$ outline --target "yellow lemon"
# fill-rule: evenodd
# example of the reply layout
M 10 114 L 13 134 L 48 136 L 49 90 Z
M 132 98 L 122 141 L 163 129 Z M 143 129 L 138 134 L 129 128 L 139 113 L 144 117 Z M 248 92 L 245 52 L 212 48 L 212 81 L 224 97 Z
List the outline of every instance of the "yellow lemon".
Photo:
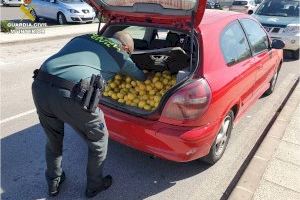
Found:
M 130 89 L 132 87 L 131 84 L 127 83 L 125 87 L 128 89 Z
M 125 80 L 127 82 L 125 83 L 130 83 L 132 79 L 131 79 L 128 75 Z
M 127 95 L 128 99 L 129 100 L 133 100 L 135 97 L 136 96 L 131 93 L 130 93 Z
M 117 80 L 121 80 L 122 79 L 121 75 L 117 74 L 114 78 Z
M 163 84 L 161 82 L 157 82 L 156 81 L 155 86 L 158 90 L 161 90 L 163 88 Z
M 134 88 L 137 84 L 135 81 L 131 81 L 131 84 Z
M 146 105 L 145 101 L 140 101 L 138 104 L 139 109 L 140 108 L 144 108 L 145 104 Z
M 152 86 L 150 85 L 146 85 L 146 89 L 147 91 L 151 91 L 152 90 Z
M 152 80 L 153 83 L 157 82 L 159 79 L 158 77 L 153 77 Z
M 109 86 L 111 86 L 109 87 L 113 89 L 116 88 L 116 84 L 113 82 L 111 82 Z
M 118 99 L 117 94 L 114 93 L 111 95 L 112 99 L 117 100 Z
M 146 85 L 152 84 L 151 83 L 151 81 L 149 79 L 144 82 Z
M 136 98 L 132 101 L 137 104 L 139 103 L 139 99 L 137 98 Z
M 144 91 L 139 91 L 139 95 L 142 96 L 146 94 L 146 92 Z
M 105 97 L 109 96 L 108 92 L 106 91 L 105 91 L 103 92 L 103 96 L 107 96 Z
M 132 102 L 130 105 L 134 107 L 138 106 L 137 105 L 137 103 Z
M 155 103 L 154 107 L 157 108 L 159 104 L 159 102 L 155 102 Z
M 159 77 L 163 74 L 161 72 L 157 72 L 156 71 L 155 76 Z
M 120 93 L 117 94 L 117 96 L 119 99 L 123 99 L 124 98 L 124 94 L 120 92 Z
M 151 110 L 151 106 L 150 106 L 146 104 L 146 106 L 145 104 L 143 108 L 146 110 Z
M 161 98 L 160 96 L 154 96 L 154 100 L 155 102 L 159 102 Z
M 161 73 L 164 75 L 170 75 L 171 74 L 170 71 L 169 71 L 166 70 Z
M 125 102 L 126 105 L 131 105 L 132 102 L 128 100 L 126 101 Z
M 155 95 L 156 93 L 156 91 L 155 90 L 151 90 L 150 92 L 149 90 L 149 95 Z
M 118 99 L 118 102 L 121 103 L 125 103 L 125 100 L 123 99 Z
M 112 96 L 113 92 L 114 91 L 109 90 L 111 91 L 108 91 L 108 96 Z
M 139 87 L 140 90 L 143 91 L 147 88 L 146 87 L 144 84 L 140 84 Z

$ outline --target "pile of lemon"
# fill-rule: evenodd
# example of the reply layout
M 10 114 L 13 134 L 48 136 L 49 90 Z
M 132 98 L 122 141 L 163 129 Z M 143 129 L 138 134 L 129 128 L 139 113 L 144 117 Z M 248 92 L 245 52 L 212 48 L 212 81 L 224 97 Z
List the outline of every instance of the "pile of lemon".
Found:
M 103 96 L 111 98 L 116 101 L 122 104 L 127 104 L 125 105 L 136 107 L 149 111 L 156 109 L 159 104 L 162 97 L 165 93 L 168 90 L 176 84 L 176 75 L 171 75 L 170 71 L 164 71 L 162 72 L 156 72 L 154 76 L 151 77 L 144 81 L 139 81 L 132 78 L 128 76 L 124 76 L 119 74 L 115 75 L 114 78 L 109 81 L 103 93 Z

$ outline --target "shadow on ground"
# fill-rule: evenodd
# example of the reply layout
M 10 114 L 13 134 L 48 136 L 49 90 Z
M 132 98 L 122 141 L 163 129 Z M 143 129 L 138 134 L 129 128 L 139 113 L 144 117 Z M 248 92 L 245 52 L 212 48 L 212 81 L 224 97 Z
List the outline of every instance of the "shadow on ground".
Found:
M 109 174 L 113 175 L 114 183 L 112 187 L 95 198 L 99 198 L 107 200 L 127 200 L 144 199 L 161 192 L 175 185 L 176 182 L 200 173 L 206 170 L 209 166 L 198 161 L 187 163 L 178 163 L 157 159 L 152 159 L 148 156 L 144 154 L 114 142 L 110 140 L 109 147 L 109 151 L 104 170 L 105 174 Z M 47 198 L 47 189 L 44 177 L 44 169 L 45 165 L 44 154 L 45 137 L 41 127 L 39 124 L 13 134 L 1 140 L 1 161 L 2 165 L 1 184 L 3 192 L 1 196 L 3 200 L 18 200 Z M 68 126 L 65 126 L 64 153 L 63 167 L 66 173 L 67 178 L 57 199 L 84 199 L 85 179 L 85 169 L 87 157 L 87 149 L 84 143 L 78 135 Z

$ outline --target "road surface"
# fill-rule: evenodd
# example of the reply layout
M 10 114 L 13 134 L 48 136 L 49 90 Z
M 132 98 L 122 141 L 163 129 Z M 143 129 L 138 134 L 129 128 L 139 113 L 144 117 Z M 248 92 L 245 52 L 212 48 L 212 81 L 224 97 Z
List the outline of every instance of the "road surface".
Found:
M 289 82 L 296 73 L 299 77 L 299 61 L 288 61 L 283 64 L 275 93 L 268 97 L 262 98 L 249 110 L 235 127 L 228 147 L 223 157 L 216 165 L 210 166 L 199 161 L 195 161 L 188 163 L 178 163 L 157 159 L 152 159 L 147 155 L 114 142 L 110 141 L 108 155 L 104 170 L 105 174 L 111 174 L 115 180 L 112 187 L 95 198 L 109 200 L 137 200 L 141 199 L 158 200 L 165 200 L 169 199 L 178 200 L 186 199 L 193 200 L 216 200 L 220 198 L 246 156 L 259 136 L 257 131 L 264 128 L 260 122 L 263 121 L 265 112 L 272 110 L 276 99 L 281 97 L 288 92 L 290 86 Z M 40 66 L 46 58 L 60 49 L 70 39 L 54 40 L 41 43 L 35 43 L 1 46 L 1 61 L 0 65 L 1 75 L 1 161 L 2 165 L 1 184 L 2 199 L 7 200 L 47 199 L 47 189 L 44 174 L 45 163 L 44 154 L 45 137 L 37 118 L 31 95 L 32 71 Z M 70 127 L 66 126 L 64 145 L 64 156 L 63 165 L 67 178 L 58 197 L 53 199 L 83 199 L 85 187 L 85 169 L 87 158 L 87 149 L 83 141 Z

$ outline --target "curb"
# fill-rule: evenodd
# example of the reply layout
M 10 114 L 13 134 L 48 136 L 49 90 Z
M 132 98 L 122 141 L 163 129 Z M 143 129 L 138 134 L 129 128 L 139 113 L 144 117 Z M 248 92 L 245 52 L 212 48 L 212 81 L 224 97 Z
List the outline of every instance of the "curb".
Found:
M 231 194 L 228 199 L 231 200 L 239 200 L 241 199 L 248 200 L 252 199 L 255 192 L 260 184 L 260 183 L 268 165 L 268 164 L 279 145 L 287 127 L 293 115 L 296 108 L 300 101 L 300 84 L 297 84 L 294 90 L 278 116 L 274 123 L 271 127 L 266 136 L 254 155 L 246 169 L 237 183 Z

